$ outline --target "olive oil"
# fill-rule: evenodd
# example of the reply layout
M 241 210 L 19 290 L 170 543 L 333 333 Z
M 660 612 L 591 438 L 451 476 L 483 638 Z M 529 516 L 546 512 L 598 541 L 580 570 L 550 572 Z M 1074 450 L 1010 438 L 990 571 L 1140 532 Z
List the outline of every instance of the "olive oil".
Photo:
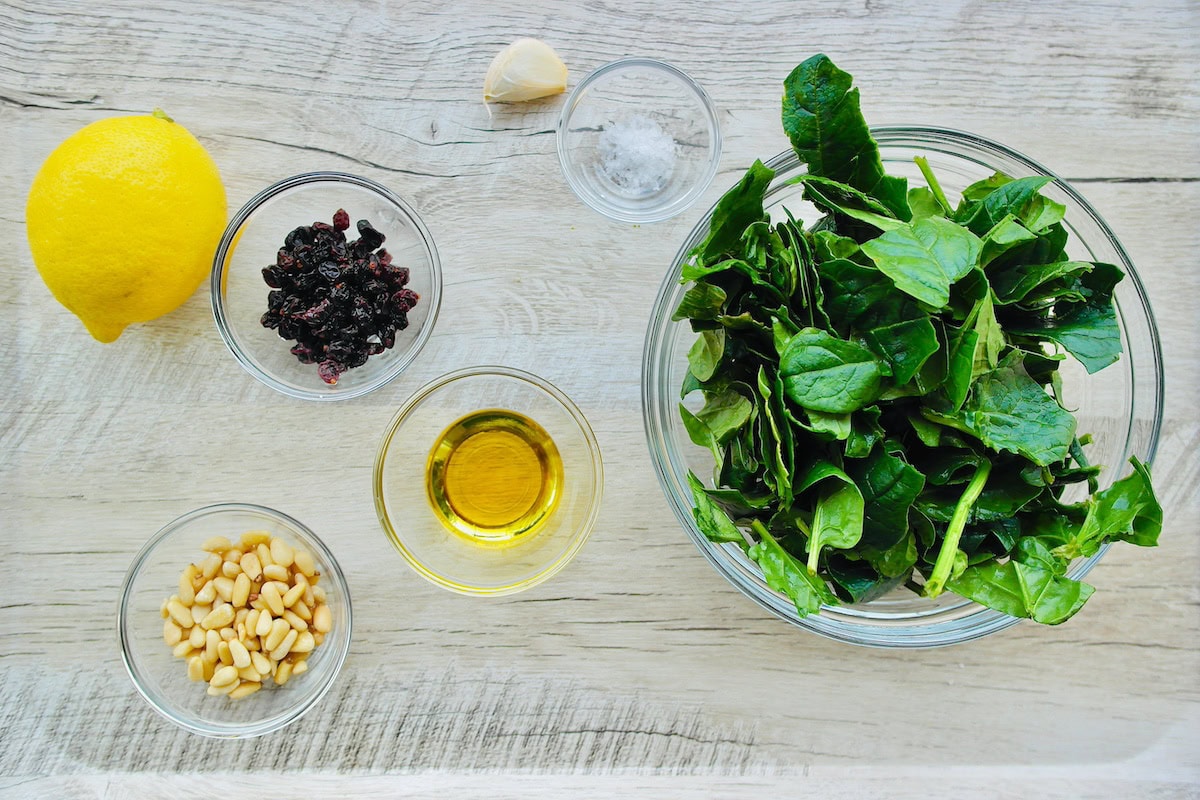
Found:
M 562 459 L 551 437 L 540 425 L 524 415 L 509 410 L 489 409 L 474 412 L 455 421 L 441 434 L 430 452 L 426 466 L 426 481 L 428 497 L 436 515 L 447 528 L 476 544 L 502 546 L 526 539 L 538 531 L 552 514 L 560 499 L 563 479 Z

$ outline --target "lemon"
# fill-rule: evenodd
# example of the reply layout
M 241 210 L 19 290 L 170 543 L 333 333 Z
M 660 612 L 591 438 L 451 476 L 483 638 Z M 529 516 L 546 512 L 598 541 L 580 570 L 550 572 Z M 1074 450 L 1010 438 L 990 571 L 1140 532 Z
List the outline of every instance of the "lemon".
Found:
M 116 340 L 128 324 L 153 320 L 179 307 L 196 289 L 207 274 L 226 221 L 226 197 L 216 165 L 204 148 L 186 129 L 157 109 L 153 115 L 112 117 L 89 124 L 62 142 L 44 161 L 31 186 L 26 207 L 26 228 L 35 266 L 58 302 L 79 317 L 93 337 L 104 343 Z
M 565 91 L 568 72 L 565 65 L 554 50 L 544 42 L 529 37 L 517 40 L 498 53 L 489 67 L 484 84 L 484 102 L 520 102 L 557 94 Z

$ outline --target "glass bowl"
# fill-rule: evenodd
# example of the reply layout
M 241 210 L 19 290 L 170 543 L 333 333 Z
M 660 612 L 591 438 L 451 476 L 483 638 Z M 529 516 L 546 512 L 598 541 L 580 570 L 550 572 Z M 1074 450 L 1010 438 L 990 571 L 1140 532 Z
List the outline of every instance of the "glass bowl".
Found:
M 440 305 L 442 281 L 440 261 L 431 236 L 416 212 L 391 190 L 369 179 L 338 172 L 313 172 L 286 178 L 262 190 L 241 208 L 228 225 L 216 251 L 210 283 L 212 309 L 221 337 L 242 366 L 260 382 L 294 398 L 322 401 L 349 399 L 371 392 L 397 377 L 415 359 L 432 333 Z M 292 342 L 260 324 L 270 290 L 262 276 L 262 268 L 273 264 L 288 232 L 317 221 L 329 223 L 338 208 L 346 209 L 352 222 L 346 238 L 357 238 L 356 221 L 366 219 L 387 238 L 383 246 L 393 257 L 393 264 L 410 269 L 409 287 L 420 296 L 408 315 L 409 326 L 396 334 L 395 346 L 369 358 L 365 364 L 342 373 L 335 384 L 327 384 L 318 376 L 316 364 L 303 364 L 290 351 Z
M 679 69 L 662 61 L 646 58 L 626 58 L 603 65 L 584 78 L 568 96 L 557 127 L 557 148 L 562 171 L 572 190 L 589 206 L 614 220 L 638 223 L 663 221 L 685 210 L 705 191 L 717 171 L 721 153 L 721 136 L 714 107 L 705 90 Z
M 348 652 L 352 629 L 351 602 L 346 580 L 332 553 L 310 529 L 283 513 L 261 506 L 245 504 L 219 504 L 196 509 L 167 524 L 144 545 L 133 561 L 122 586 L 117 625 L 124 664 L 137 690 L 158 713 L 188 731 L 213 738 L 242 738 L 262 735 L 288 725 L 313 708 L 332 686 Z M 307 671 L 292 677 L 281 686 L 267 680 L 261 690 L 241 699 L 207 695 L 205 683 L 188 680 L 186 661 L 175 657 L 164 639 L 163 602 L 179 591 L 181 574 L 188 564 L 199 563 L 208 555 L 201 546 L 210 537 L 223 536 L 235 543 L 248 531 L 264 531 L 283 539 L 298 550 L 305 549 L 313 558 L 332 618 L 332 627 L 322 643 L 314 648 L 307 659 Z
M 399 410 L 386 431 L 376 457 L 373 477 L 375 505 L 384 533 L 413 569 L 438 586 L 467 595 L 503 595 L 533 587 L 557 573 L 577 554 L 589 536 L 599 510 L 603 479 L 600 451 L 586 419 L 565 394 L 541 378 L 515 369 L 491 366 L 464 369 L 444 375 L 417 391 Z M 510 443 L 474 492 L 442 493 L 437 487 L 461 486 L 473 436 L 487 432 Z M 508 492 L 522 483 L 514 477 L 530 463 L 546 479 L 532 493 Z M 472 446 L 477 453 L 497 441 L 482 435 Z M 454 448 L 442 443 L 455 421 L 466 421 L 450 439 Z M 523 427 L 512 429 L 513 411 Z M 520 520 L 520 524 L 499 524 L 499 520 Z
M 788 598 L 768 588 L 758 567 L 734 545 L 716 545 L 703 536 L 694 523 L 687 471 L 711 480 L 713 461 L 710 452 L 691 444 L 676 408 L 687 365 L 687 352 L 695 337 L 686 321 L 674 322 L 670 318 L 686 288 L 678 282 L 686 255 L 707 235 L 711 210 L 688 235 L 664 279 L 652 311 L 643 353 L 642 396 L 646 437 L 659 482 L 680 524 L 717 571 L 763 608 L 796 625 L 844 642 L 885 647 L 925 647 L 966 641 L 1007 628 L 1020 620 L 948 593 L 929 601 L 902 588 L 868 603 L 821 608 L 821 613 L 801 618 Z M 1118 239 L 1096 211 L 1071 185 L 1056 177 L 1042 192 L 1068 207 L 1064 223 L 1070 235 L 1069 257 L 1113 263 L 1127 273 L 1114 294 L 1125 353 L 1118 362 L 1090 376 L 1071 358 L 1062 366 L 1066 405 L 1075 410 L 1081 432 L 1093 432 L 1096 441 L 1087 449 L 1091 462 L 1107 466 L 1099 481 L 1102 488 L 1126 473 L 1132 454 L 1150 465 L 1156 452 L 1162 419 L 1163 377 L 1161 348 L 1155 322 L 1142 282 Z M 1000 144 L 968 133 L 928 127 L 884 127 L 872 129 L 888 173 L 908 177 L 910 185 L 925 185 L 912 157 L 924 154 L 952 202 L 966 186 L 999 170 L 1017 178 L 1036 174 L 1054 176 L 1044 166 Z M 766 163 L 777 172 L 764 201 L 773 222 L 785 219 L 785 206 L 801 221 L 817 219 L 815 209 L 801 199 L 802 186 L 786 184 L 806 169 L 790 150 Z M 1073 564 L 1068 574 L 1075 579 L 1086 575 L 1103 555 L 1104 551 Z

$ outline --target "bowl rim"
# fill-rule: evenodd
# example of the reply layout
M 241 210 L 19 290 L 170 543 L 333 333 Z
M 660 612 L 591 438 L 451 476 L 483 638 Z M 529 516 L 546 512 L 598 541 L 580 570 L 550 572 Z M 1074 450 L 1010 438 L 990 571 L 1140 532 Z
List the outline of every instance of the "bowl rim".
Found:
M 547 380 L 521 369 L 491 364 L 460 368 L 444 374 L 428 382 L 411 395 L 393 416 L 378 447 L 372 473 L 372 490 L 377 517 L 385 536 L 413 570 L 433 584 L 462 595 L 495 597 L 516 593 L 540 584 L 556 574 L 572 561 L 590 537 L 600 512 L 604 481 L 602 456 L 598 442 L 588 420 L 568 396 Z M 553 561 L 533 575 L 518 582 L 498 587 L 471 586 L 451 579 L 429 567 L 408 549 L 389 515 L 382 485 L 384 465 L 391 443 L 404 421 L 413 410 L 437 392 L 461 380 L 482 376 L 506 378 L 528 384 L 551 397 L 568 413 L 583 435 L 593 466 L 593 491 L 586 514 L 572 534 L 570 546 Z
M 257 737 L 285 727 L 309 712 L 332 688 L 348 655 L 353 633 L 353 610 L 349 584 L 336 558 L 322 539 L 307 526 L 289 515 L 269 507 L 248 503 L 229 502 L 206 505 L 189 511 L 164 525 L 144 543 L 132 561 L 121 584 L 116 625 L 122 661 L 133 686 L 151 708 L 161 716 L 187 731 L 210 738 L 233 739 Z M 342 592 L 345 611 L 344 635 L 337 638 L 342 642 L 324 682 L 307 690 L 288 711 L 259 721 L 244 724 L 200 723 L 161 704 L 147 687 L 149 682 L 143 678 L 131 640 L 129 609 L 133 584 L 149 557 L 160 544 L 184 525 L 201 518 L 230 512 L 254 514 L 271 518 L 308 538 L 319 552 L 326 573 Z
M 632 56 L 620 58 L 606 63 L 589 72 L 568 94 L 556 127 L 556 148 L 562 175 L 576 196 L 590 208 L 615 221 L 647 224 L 664 221 L 678 215 L 695 203 L 713 181 L 718 170 L 723 149 L 723 138 L 715 105 L 707 91 L 692 77 L 671 63 L 651 57 Z M 708 165 L 700 178 L 674 200 L 663 205 L 649 205 L 639 211 L 606 204 L 602 198 L 587 191 L 583 183 L 576 177 L 566 144 L 567 128 L 587 89 L 599 79 L 614 72 L 633 67 L 647 68 L 663 72 L 686 87 L 697 97 L 711 136 Z
M 882 648 L 919 648 L 945 646 L 969 641 L 1003 630 L 1023 621 L 965 599 L 953 608 L 976 606 L 974 610 L 963 616 L 926 625 L 918 621 L 904 625 L 861 628 L 848 621 L 819 614 L 799 618 L 787 598 L 777 592 L 761 593 L 740 578 L 734 562 L 721 554 L 734 545 L 717 545 L 698 532 L 692 522 L 692 508 L 672 492 L 666 430 L 661 428 L 651 394 L 657 363 L 667 357 L 657 347 L 671 326 L 656 329 L 656 312 L 678 284 L 679 270 L 689 251 L 700 241 L 716 207 L 715 201 L 687 235 L 660 284 L 644 337 L 641 376 L 641 392 L 644 432 L 657 481 L 680 525 L 716 571 L 743 594 L 784 621 L 843 643 Z M 924 143 L 971 147 L 1011 159 L 1032 171 L 1050 177 L 1053 185 L 1067 195 L 1095 224 L 1115 252 L 1128 281 L 1138 298 L 1137 306 L 1147 325 L 1154 383 L 1153 421 L 1146 448 L 1145 465 L 1152 466 L 1159 445 L 1165 400 L 1162 347 L 1157 324 L 1144 284 L 1127 252 L 1103 217 L 1069 182 L 1039 162 L 1003 144 L 977 134 L 946 127 L 922 125 L 871 126 L 870 132 L 880 146 L 903 144 L 907 138 L 917 137 Z M 1097 553 L 1072 565 L 1068 575 L 1082 580 L 1096 565 L 1111 546 L 1106 543 Z M 765 161 L 765 166 L 777 172 L 801 164 L 798 155 L 790 148 Z M 1134 423 L 1135 415 L 1131 413 L 1126 436 Z M 840 606 L 841 613 L 854 606 Z
M 432 236 L 422 219 L 410 204 L 383 184 L 365 177 L 339 171 L 322 170 L 297 174 L 278 180 L 258 192 L 242 205 L 226 226 L 214 255 L 209 281 L 211 310 L 220 335 L 227 348 L 246 371 L 262 383 L 279 392 L 292 398 L 322 402 L 349 400 L 370 393 L 392 381 L 407 369 L 420 353 L 432 334 L 440 310 L 443 279 L 439 254 Z M 293 190 L 322 183 L 349 184 L 373 192 L 394 206 L 417 232 L 428 257 L 431 289 L 422 300 L 426 307 L 426 319 L 408 348 L 397 356 L 396 361 L 372 381 L 351 389 L 333 389 L 329 391 L 315 391 L 288 385 L 256 365 L 243 349 L 229 322 L 225 308 L 223 287 L 233 245 L 250 216 L 266 202 Z

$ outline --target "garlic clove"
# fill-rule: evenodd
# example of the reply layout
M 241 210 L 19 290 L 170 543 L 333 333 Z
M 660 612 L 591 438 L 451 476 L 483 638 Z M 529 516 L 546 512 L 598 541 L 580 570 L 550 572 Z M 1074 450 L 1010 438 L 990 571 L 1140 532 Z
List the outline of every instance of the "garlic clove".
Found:
M 484 82 L 484 102 L 522 102 L 565 92 L 568 72 L 567 68 L 554 50 L 544 42 L 531 38 L 523 38 L 515 41 L 498 53 L 491 63 Z

